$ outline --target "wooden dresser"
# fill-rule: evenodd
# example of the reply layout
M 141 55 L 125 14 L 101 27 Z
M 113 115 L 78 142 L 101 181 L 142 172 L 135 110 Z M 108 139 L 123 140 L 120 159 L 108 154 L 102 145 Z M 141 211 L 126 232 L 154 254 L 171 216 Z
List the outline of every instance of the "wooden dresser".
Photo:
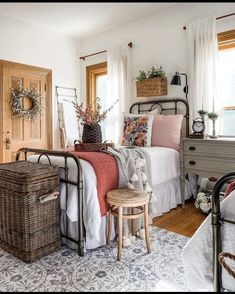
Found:
M 206 139 L 198 139 L 184 138 L 181 142 L 182 146 L 181 159 L 181 182 L 182 200 L 182 204 L 184 207 L 185 181 L 185 175 L 188 173 L 193 173 L 207 178 L 210 177 L 214 177 L 218 178 L 225 174 L 229 172 L 235 171 L 235 138 L 228 138 Z

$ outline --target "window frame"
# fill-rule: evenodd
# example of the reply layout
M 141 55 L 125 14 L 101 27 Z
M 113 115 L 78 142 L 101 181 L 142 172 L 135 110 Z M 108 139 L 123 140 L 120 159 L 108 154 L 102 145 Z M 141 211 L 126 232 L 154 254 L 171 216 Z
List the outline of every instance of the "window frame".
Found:
M 92 107 L 95 111 L 96 109 L 96 97 L 97 99 L 96 90 L 96 83 L 97 77 L 103 75 L 107 75 L 107 62 L 101 62 L 103 63 L 94 64 L 86 67 L 86 105 L 92 105 Z
M 235 29 L 233 30 L 225 31 L 217 34 L 218 44 L 218 49 L 221 50 L 233 48 L 235 48 Z
M 218 45 L 218 49 L 219 51 L 228 49 L 235 48 L 235 29 L 233 30 L 225 31 L 217 34 Z M 223 106 L 223 110 L 235 110 L 235 105 L 231 105 L 229 106 Z M 229 137 L 234 138 L 235 136 L 235 135 L 218 135 L 221 137 Z

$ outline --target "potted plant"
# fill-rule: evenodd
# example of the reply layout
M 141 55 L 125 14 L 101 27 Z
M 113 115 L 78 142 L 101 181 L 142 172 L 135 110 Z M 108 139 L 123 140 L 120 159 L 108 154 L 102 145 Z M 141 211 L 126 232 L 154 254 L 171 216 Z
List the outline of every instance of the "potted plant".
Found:
M 137 89 L 137 97 L 143 97 L 156 96 L 167 95 L 167 81 L 164 70 L 163 70 L 162 66 L 156 68 L 153 66 L 146 72 L 140 69 L 139 74 L 136 78 L 137 82 L 136 81 Z
M 218 117 L 218 114 L 214 112 L 210 112 L 207 114 L 208 118 L 212 120 L 213 126 L 212 136 L 209 137 L 213 138 L 217 138 L 216 134 L 215 133 L 215 122 Z
M 202 119 L 205 120 L 205 117 L 208 112 L 202 109 L 198 111 L 199 117 L 200 115 Z

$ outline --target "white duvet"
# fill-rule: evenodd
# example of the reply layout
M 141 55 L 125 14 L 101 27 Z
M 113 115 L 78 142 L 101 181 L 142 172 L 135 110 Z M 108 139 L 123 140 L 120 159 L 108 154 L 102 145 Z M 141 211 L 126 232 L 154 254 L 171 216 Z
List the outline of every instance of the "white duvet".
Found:
M 159 184 L 164 183 L 172 179 L 172 178 L 179 177 L 180 175 L 180 154 L 174 149 L 162 147 L 145 147 L 140 149 L 143 150 L 146 155 L 147 159 L 147 163 L 149 167 L 150 171 L 151 180 L 150 181 L 152 185 L 153 186 Z
M 183 263 L 188 284 L 192 291 L 213 291 L 213 257 L 212 253 L 213 247 L 212 240 L 212 236 L 211 213 L 208 216 L 182 250 L 182 255 Z M 235 255 L 235 225 L 227 223 L 223 223 L 221 227 L 222 245 L 222 252 L 228 252 Z M 234 191 L 221 202 L 221 216 L 226 219 L 235 220 L 235 191 Z M 222 285 L 224 289 L 234 292 L 235 290 L 235 281 L 224 269 L 222 272 Z M 227 260 L 231 267 L 235 270 L 234 262 L 231 263 Z

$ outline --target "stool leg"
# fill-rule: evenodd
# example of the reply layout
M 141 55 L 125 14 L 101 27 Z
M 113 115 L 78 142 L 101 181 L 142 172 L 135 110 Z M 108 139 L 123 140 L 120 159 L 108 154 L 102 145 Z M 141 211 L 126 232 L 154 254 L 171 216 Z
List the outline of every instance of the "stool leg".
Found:
M 135 221 L 133 218 L 131 221 L 131 230 L 132 236 L 135 236 L 136 231 L 135 230 Z M 132 215 L 135 214 L 135 209 L 134 206 L 131 210 Z
M 112 218 L 111 207 L 109 207 L 109 211 L 108 226 L 108 233 L 107 244 L 110 244 L 112 231 Z
M 148 218 L 148 204 L 145 204 L 144 207 L 144 216 L 145 230 L 145 234 L 147 249 L 148 253 L 151 253 L 150 242 L 149 233 Z
M 120 261 L 121 260 L 122 248 L 122 225 L 123 211 L 122 207 L 119 207 L 118 210 L 118 255 L 117 259 Z

